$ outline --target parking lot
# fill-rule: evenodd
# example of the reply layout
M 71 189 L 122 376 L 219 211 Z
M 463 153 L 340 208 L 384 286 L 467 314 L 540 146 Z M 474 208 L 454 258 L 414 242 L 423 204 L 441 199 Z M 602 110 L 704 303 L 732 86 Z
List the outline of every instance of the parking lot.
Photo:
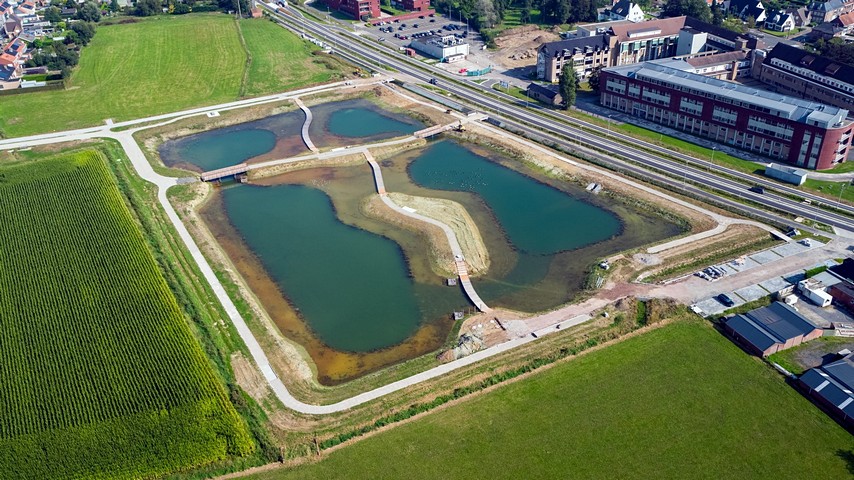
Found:
M 448 35 L 454 35 L 469 42 L 471 55 L 481 50 L 483 45 L 478 32 L 468 29 L 465 22 L 453 21 L 442 15 L 436 14 L 432 17 L 425 15 L 415 19 L 395 21 L 370 27 L 364 27 L 367 31 L 381 41 L 398 48 L 408 48 L 413 39 L 435 34 Z M 415 53 L 420 56 L 420 52 Z

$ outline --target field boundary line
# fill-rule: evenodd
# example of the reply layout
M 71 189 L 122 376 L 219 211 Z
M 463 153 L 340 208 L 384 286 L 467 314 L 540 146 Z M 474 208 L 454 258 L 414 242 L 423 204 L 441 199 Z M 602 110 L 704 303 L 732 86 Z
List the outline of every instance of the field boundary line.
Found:
M 239 20 L 235 19 L 234 22 L 240 43 L 246 56 L 243 73 L 240 86 L 238 93 L 238 98 L 243 98 L 245 95 L 247 87 L 249 74 L 253 60 L 251 52 L 249 50 L 242 32 Z

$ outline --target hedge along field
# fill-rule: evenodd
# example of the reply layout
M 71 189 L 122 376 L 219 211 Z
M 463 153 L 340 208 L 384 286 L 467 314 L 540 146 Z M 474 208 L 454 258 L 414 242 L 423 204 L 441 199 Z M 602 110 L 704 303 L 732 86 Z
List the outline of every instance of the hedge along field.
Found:
M 691 320 L 676 322 L 554 366 L 549 369 L 343 447 L 316 461 L 290 469 L 273 470 L 244 478 L 255 480 L 318 479 L 565 479 L 723 479 L 849 479 L 854 468 L 854 437 L 788 385 L 777 372 L 745 353 L 703 321 Z
M 150 477 L 202 465 L 233 455 L 247 455 L 255 446 L 202 352 L 118 190 L 100 152 L 86 151 L 63 157 L 0 169 L 0 398 L 0 477 L 28 479 L 61 478 L 131 478 Z
M 156 16 L 136 23 L 99 26 L 90 45 L 82 50 L 79 66 L 75 70 L 66 89 L 4 96 L 0 100 L 0 135 L 11 137 L 51 131 L 58 131 L 103 124 L 106 119 L 120 121 L 177 111 L 193 107 L 228 102 L 239 99 L 243 83 L 247 84 L 245 95 L 263 95 L 329 79 L 322 74 L 325 69 L 332 77 L 336 71 L 314 62 L 310 48 L 295 36 L 263 19 L 248 20 L 241 23 L 246 36 L 246 50 L 242 44 L 234 17 L 223 14 L 191 14 L 172 16 Z M 254 60 L 247 67 L 247 56 Z M 266 68 L 267 61 L 277 63 Z M 260 35 L 270 35 L 266 42 Z M 258 27 L 254 23 L 271 24 Z

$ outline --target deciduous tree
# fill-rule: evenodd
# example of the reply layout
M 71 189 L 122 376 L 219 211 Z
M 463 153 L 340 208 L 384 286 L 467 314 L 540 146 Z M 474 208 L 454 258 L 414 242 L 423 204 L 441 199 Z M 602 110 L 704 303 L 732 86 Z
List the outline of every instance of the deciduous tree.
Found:
M 101 17 L 101 12 L 99 4 L 94 1 L 89 0 L 79 7 L 77 13 L 76 18 L 82 20 L 86 22 L 96 22 L 100 21 Z
M 575 103 L 578 85 L 578 79 L 575 70 L 571 64 L 565 64 L 562 69 L 559 81 L 559 90 L 564 102 L 565 108 L 568 110 Z
M 704 0 L 667 0 L 662 12 L 662 17 L 675 17 L 685 15 L 698 19 L 705 22 L 711 22 L 712 18 L 711 10 Z

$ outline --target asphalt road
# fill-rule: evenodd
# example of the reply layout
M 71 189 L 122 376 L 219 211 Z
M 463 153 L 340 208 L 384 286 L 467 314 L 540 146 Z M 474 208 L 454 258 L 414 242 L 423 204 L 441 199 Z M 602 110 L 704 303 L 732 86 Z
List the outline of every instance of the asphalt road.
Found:
M 678 188 L 688 188 L 693 194 L 735 207 L 767 220 L 783 224 L 791 224 L 793 215 L 827 224 L 848 232 L 854 232 L 854 210 L 848 205 L 798 190 L 755 176 L 749 175 L 642 141 L 596 125 L 574 119 L 470 82 L 464 86 L 442 71 L 365 41 L 346 29 L 306 22 L 306 31 L 333 44 L 337 53 L 361 63 L 373 63 L 389 67 L 425 83 L 432 78 L 439 78 L 440 87 L 471 103 L 476 108 L 485 108 L 498 113 L 491 116 L 572 149 L 576 149 L 575 143 L 598 150 L 597 157 L 615 168 L 631 171 L 640 176 L 655 177 L 648 169 L 653 169 L 667 174 L 671 177 L 658 176 L 657 180 Z M 768 212 L 711 194 L 687 183 L 694 183 L 723 192 L 736 198 L 745 199 L 773 210 L 785 212 L 784 215 Z M 779 193 L 758 194 L 748 190 L 753 184 L 763 185 Z M 278 14 L 292 29 L 299 25 L 290 16 Z M 609 155 L 615 155 L 639 164 L 644 168 L 638 168 Z M 832 212 L 818 207 L 823 204 L 838 209 L 841 213 Z M 789 195 L 810 200 L 811 205 L 789 198 Z M 627 146 L 605 138 L 612 137 L 632 145 Z M 737 181 L 712 172 L 713 171 L 745 180 Z M 660 153 L 679 160 L 672 160 L 650 152 Z M 496 96 L 503 97 L 504 101 L 496 100 Z

